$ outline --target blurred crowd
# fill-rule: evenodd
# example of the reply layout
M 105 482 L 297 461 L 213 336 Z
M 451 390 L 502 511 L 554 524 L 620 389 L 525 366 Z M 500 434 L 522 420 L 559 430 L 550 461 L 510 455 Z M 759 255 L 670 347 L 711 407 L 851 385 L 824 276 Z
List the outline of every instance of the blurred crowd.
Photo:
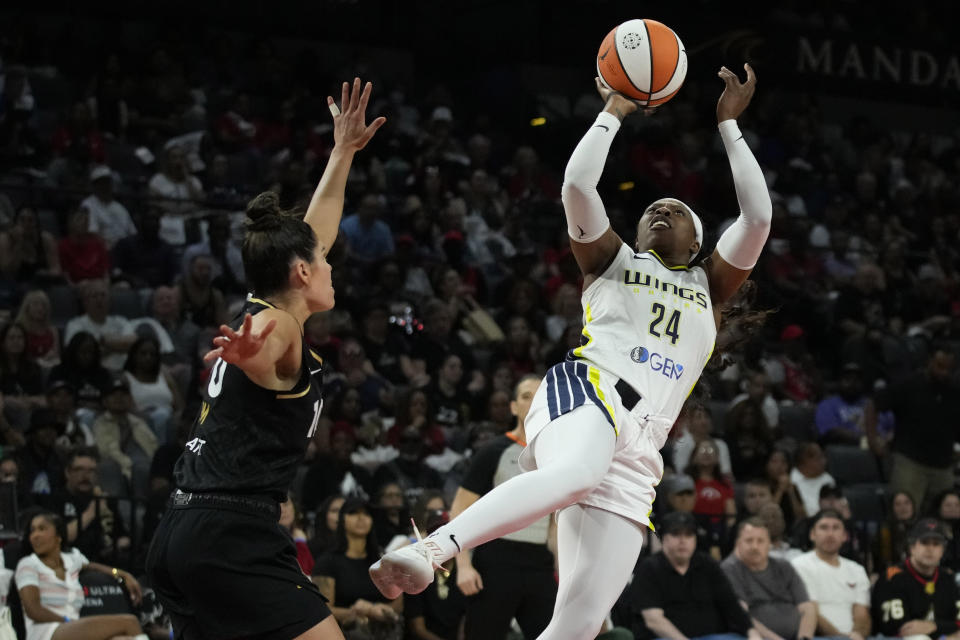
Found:
M 247 294 L 240 251 L 245 201 L 262 190 L 274 189 L 287 209 L 306 206 L 333 143 L 326 101 L 364 60 L 329 68 L 313 50 L 222 32 L 202 43 L 170 39 L 134 43 L 122 34 L 93 46 L 78 32 L 65 42 L 26 27 L 4 35 L 0 73 L 0 462 L 1 517 L 10 569 L 30 539 L 16 535 L 39 507 L 75 523 L 68 540 L 90 559 L 137 570 L 172 487 L 174 463 L 188 439 L 208 373 L 202 359 L 219 324 L 232 320 Z M 775 208 L 771 239 L 753 275 L 758 293 L 744 304 L 770 312 L 764 328 L 744 337 L 735 322 L 720 331 L 716 355 L 673 432 L 655 514 L 691 513 L 698 548 L 716 561 L 737 552 L 738 534 L 762 521 L 773 551 L 789 558 L 809 550 L 815 513 L 838 513 L 846 534 L 840 553 L 875 578 L 906 559 L 915 522 L 925 514 L 941 521 L 944 569 L 960 570 L 960 499 L 954 480 L 956 357 L 960 332 L 960 138 L 880 128 L 867 114 L 843 122 L 830 119 L 813 97 L 797 100 L 762 86 L 740 125 L 765 172 Z M 588 82 L 570 100 L 569 117 L 505 123 L 442 84 L 413 89 L 368 69 L 363 79 L 375 82 L 369 113 L 389 121 L 353 165 L 339 238 L 330 255 L 338 305 L 309 319 L 304 337 L 325 361 L 325 409 L 284 513 L 308 574 L 350 576 L 357 553 L 374 558 L 390 541 L 411 539 L 410 514 L 424 530 L 443 519 L 476 451 L 515 426 L 514 385 L 526 374 L 540 374 L 581 342 L 580 273 L 569 249 L 559 195 L 567 156 L 601 107 Z M 614 145 L 600 189 L 614 227 L 628 243 L 641 207 L 665 194 L 687 201 L 705 220 L 709 250 L 738 207 L 713 113 L 720 86 L 692 83 L 651 117 L 628 121 Z M 336 605 L 364 619 L 392 621 L 371 585 L 344 577 L 351 590 L 337 590 Z M 639 637 L 662 637 L 630 601 L 613 618 Z M 456 629 L 465 604 L 460 600 L 443 623 Z M 654 535 L 645 555 L 662 552 Z

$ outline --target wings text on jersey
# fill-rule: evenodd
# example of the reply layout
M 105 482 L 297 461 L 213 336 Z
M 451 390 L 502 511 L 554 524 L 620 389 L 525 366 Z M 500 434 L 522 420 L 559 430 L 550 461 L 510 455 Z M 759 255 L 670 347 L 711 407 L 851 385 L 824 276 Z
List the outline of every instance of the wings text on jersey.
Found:
M 706 292 L 698 288 L 679 286 L 674 283 L 662 280 L 651 274 L 636 270 L 625 269 L 623 281 L 624 285 L 632 287 L 641 287 L 660 292 L 674 295 L 686 301 L 693 302 L 704 309 L 708 309 L 708 297 Z

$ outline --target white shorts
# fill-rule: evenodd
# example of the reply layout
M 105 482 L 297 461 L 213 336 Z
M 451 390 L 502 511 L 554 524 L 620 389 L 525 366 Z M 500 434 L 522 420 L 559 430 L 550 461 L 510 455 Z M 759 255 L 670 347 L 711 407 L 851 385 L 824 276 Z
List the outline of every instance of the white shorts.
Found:
M 600 483 L 580 504 L 597 507 L 617 514 L 646 526 L 651 526 L 649 516 L 655 496 L 655 488 L 663 475 L 663 461 L 659 451 L 666 440 L 673 421 L 649 415 L 643 399 L 631 412 L 626 409 L 614 387 L 618 378 L 585 361 L 568 361 L 556 365 L 549 370 L 534 397 L 524 425 L 527 445 L 520 457 L 520 465 L 526 472 L 537 468 L 535 442 L 539 433 L 558 417 L 582 406 L 587 407 L 578 414 L 615 430 L 617 435 L 614 455 L 609 469 Z

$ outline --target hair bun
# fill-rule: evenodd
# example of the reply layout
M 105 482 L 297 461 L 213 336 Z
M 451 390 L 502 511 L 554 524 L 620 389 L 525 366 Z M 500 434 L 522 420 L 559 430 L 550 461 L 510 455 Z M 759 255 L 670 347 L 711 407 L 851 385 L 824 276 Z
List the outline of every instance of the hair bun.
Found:
M 269 190 L 258 195 L 249 202 L 246 209 L 247 223 L 247 229 L 254 231 L 263 231 L 278 228 L 281 224 L 280 217 L 282 213 L 279 204 L 279 199 L 276 193 Z

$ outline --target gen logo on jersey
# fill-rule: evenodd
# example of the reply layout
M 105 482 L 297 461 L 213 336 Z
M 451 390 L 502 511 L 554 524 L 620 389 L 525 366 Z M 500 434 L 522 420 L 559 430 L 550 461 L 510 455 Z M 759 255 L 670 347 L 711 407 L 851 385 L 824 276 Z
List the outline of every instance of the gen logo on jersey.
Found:
M 656 352 L 651 352 L 646 347 L 638 346 L 631 351 L 630 357 L 636 363 L 641 364 L 649 362 L 651 369 L 660 373 L 669 379 L 674 380 L 679 380 L 684 370 L 684 366 L 670 358 Z

